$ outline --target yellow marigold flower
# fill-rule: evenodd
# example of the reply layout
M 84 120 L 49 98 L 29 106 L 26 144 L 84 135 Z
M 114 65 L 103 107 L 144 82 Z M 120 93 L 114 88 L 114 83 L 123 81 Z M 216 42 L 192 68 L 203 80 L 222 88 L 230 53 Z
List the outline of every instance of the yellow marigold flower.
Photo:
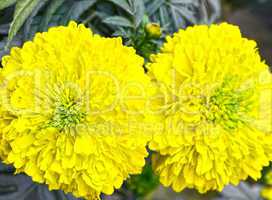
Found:
M 261 197 L 265 199 L 266 200 L 272 200 L 272 187 L 264 187 L 261 191 Z
M 266 174 L 265 175 L 265 183 L 269 185 L 272 185 L 272 171 L 271 170 Z
M 153 158 L 155 171 L 159 174 L 161 183 L 166 186 L 172 186 L 175 191 L 180 191 L 186 188 L 194 188 L 203 193 L 210 190 L 217 190 L 221 191 L 226 184 L 237 184 L 249 176 L 255 179 L 260 178 L 262 166 L 267 166 L 271 159 L 272 147 L 271 136 L 267 134 L 271 129 L 272 96 L 271 91 L 271 75 L 266 64 L 262 62 L 256 48 L 256 42 L 242 37 L 238 27 L 224 23 L 219 25 L 200 25 L 181 30 L 172 37 L 168 37 L 160 53 L 151 57 L 151 62 L 148 66 L 150 76 L 157 82 L 165 96 L 165 102 L 163 113 L 164 130 L 162 134 L 155 134 L 149 148 L 158 152 Z
M 100 193 L 111 194 L 115 188 L 120 188 L 124 180 L 131 174 L 140 173 L 145 163 L 147 152 L 145 147 L 147 139 L 137 127 L 131 128 L 129 124 L 145 121 L 143 110 L 145 97 L 140 86 L 144 87 L 150 83 L 149 77 L 145 74 L 143 69 L 144 59 L 137 55 L 133 48 L 123 46 L 120 38 L 104 38 L 93 34 L 89 29 L 72 21 L 67 27 L 55 27 L 44 33 L 37 33 L 33 41 L 26 42 L 22 48 L 13 48 L 8 56 L 4 57 L 2 63 L 4 68 L 0 72 L 1 87 L 0 130 L 0 155 L 4 162 L 15 166 L 18 172 L 24 172 L 32 177 L 34 181 L 47 184 L 50 189 L 61 189 L 67 192 L 71 192 L 77 197 L 83 197 L 90 200 L 99 198 Z M 139 96 L 143 98 L 129 98 Z

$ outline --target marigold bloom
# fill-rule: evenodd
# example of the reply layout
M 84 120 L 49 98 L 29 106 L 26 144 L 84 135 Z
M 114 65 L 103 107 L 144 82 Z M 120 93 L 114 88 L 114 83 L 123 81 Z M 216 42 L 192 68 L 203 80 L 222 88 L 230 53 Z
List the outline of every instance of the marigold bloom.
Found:
M 261 190 L 261 197 L 262 197 L 266 200 L 272 200 L 272 185 L 271 187 L 272 183 L 272 172 L 270 169 L 265 175 L 264 177 L 264 181 L 266 186 L 264 186 Z
M 146 120 L 143 113 L 144 98 L 122 98 L 122 94 L 126 97 L 142 95 L 141 87 L 135 87 L 139 84 L 144 87 L 149 84 L 150 79 L 144 72 L 143 66 L 144 60 L 136 54 L 133 48 L 123 46 L 120 38 L 104 38 L 93 34 L 89 29 L 72 21 L 67 27 L 55 27 L 44 33 L 37 33 L 33 41 L 27 42 L 20 48 L 12 48 L 10 55 L 3 58 L 0 76 L 1 81 L 0 138 L 0 154 L 5 163 L 12 164 L 16 167 L 18 173 L 22 171 L 32 177 L 34 181 L 47 184 L 50 189 L 61 189 L 67 192 L 71 192 L 77 197 L 84 197 L 91 200 L 99 197 L 100 193 L 111 194 L 115 188 L 120 188 L 124 180 L 131 174 L 140 173 L 145 163 L 147 152 L 145 147 L 147 139 L 137 127 L 133 129 L 127 124 Z
M 267 134 L 271 129 L 272 96 L 271 91 L 271 75 L 266 64 L 262 62 L 256 48 L 256 42 L 242 37 L 238 27 L 224 23 L 219 25 L 200 25 L 181 30 L 172 37 L 168 37 L 160 53 L 151 57 L 151 62 L 148 66 L 150 76 L 157 82 L 165 96 L 165 103 L 163 112 L 165 129 L 162 134 L 155 134 L 149 148 L 158 152 L 153 158 L 155 171 L 159 174 L 161 183 L 166 186 L 172 186 L 175 191 L 180 191 L 186 188 L 194 188 L 203 193 L 209 190 L 222 190 L 226 184 L 237 184 L 249 176 L 255 179 L 260 178 L 262 166 L 267 166 L 271 159 L 272 147 L 271 136 Z
M 262 188 L 261 193 L 261 197 L 265 199 L 266 200 L 272 200 L 272 187 L 270 186 Z
M 265 183 L 266 184 L 272 186 L 272 172 L 270 169 L 265 175 L 264 179 Z

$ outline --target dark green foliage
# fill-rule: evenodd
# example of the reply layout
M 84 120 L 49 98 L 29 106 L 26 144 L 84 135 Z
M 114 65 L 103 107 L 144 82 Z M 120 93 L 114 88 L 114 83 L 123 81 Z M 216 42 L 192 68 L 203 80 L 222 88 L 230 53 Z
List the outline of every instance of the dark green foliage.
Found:
M 65 25 L 71 20 L 83 23 L 97 33 L 107 36 L 120 36 L 124 38 L 127 45 L 136 45 L 135 48 L 139 47 L 139 39 L 135 40 L 135 38 L 146 36 L 141 36 L 144 17 L 151 22 L 155 22 L 161 25 L 165 33 L 172 33 L 179 28 L 183 28 L 190 24 L 207 23 L 214 22 L 218 17 L 220 13 L 220 5 L 218 0 L 0 0 L 0 32 L 0 57 L 3 52 L 3 46 L 9 47 L 20 44 L 25 41 L 31 39 L 36 32 L 46 31 L 50 26 Z M 151 42 L 143 48 L 151 49 L 157 45 Z M 148 50 L 138 50 L 145 52 Z
M 132 191 L 136 198 L 140 198 L 145 196 L 152 192 L 159 184 L 159 179 L 153 172 L 152 168 L 150 164 L 147 164 L 144 168 L 142 173 L 140 175 L 132 176 L 128 181 L 126 187 L 131 191 Z

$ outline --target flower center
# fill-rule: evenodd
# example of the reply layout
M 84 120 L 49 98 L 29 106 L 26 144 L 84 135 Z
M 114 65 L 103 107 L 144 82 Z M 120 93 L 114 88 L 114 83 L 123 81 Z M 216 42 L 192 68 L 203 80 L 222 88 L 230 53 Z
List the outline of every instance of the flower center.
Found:
M 250 90 L 240 91 L 235 91 L 231 89 L 227 88 L 220 88 L 216 90 L 214 95 L 210 97 L 208 104 L 208 110 L 206 113 L 206 117 L 208 121 L 221 124 L 221 125 L 227 129 L 236 129 L 239 124 L 240 123 L 244 123 L 245 119 L 243 118 L 244 114 L 248 112 L 250 109 L 250 105 L 249 103 L 245 103 L 251 96 L 251 92 Z
M 250 100 L 253 95 L 252 89 L 247 89 L 242 91 L 238 91 L 233 88 L 229 85 L 224 83 L 220 88 L 216 89 L 213 95 L 209 99 L 207 103 L 207 108 L 205 112 L 206 119 L 211 122 L 217 123 L 221 125 L 227 129 L 235 129 L 241 123 L 245 123 L 245 113 L 248 113 L 251 109 L 251 105 L 252 105 Z
M 76 103 L 72 101 L 73 102 L 70 102 L 62 103 L 56 106 L 55 111 L 52 118 L 49 123 L 49 126 L 57 128 L 62 130 L 62 129 L 74 127 L 78 124 L 84 119 L 86 115 L 85 113 L 81 111 L 80 106 Z
M 183 120 L 192 127 L 196 127 L 204 123 L 208 123 L 219 124 L 223 127 L 228 130 L 237 128 L 239 124 L 244 123 L 248 120 L 244 116 L 249 116 L 248 114 L 252 109 L 253 104 L 252 98 L 254 95 L 252 88 L 240 90 L 236 88 L 240 88 L 235 79 L 231 78 L 226 78 L 221 85 L 211 88 L 196 86 L 193 84 L 183 89 L 183 93 L 181 97 L 179 102 Z

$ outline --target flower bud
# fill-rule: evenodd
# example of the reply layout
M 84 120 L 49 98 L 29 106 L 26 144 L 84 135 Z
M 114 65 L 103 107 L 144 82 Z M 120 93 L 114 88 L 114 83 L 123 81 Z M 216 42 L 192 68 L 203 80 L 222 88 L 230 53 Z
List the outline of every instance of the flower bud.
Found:
M 148 23 L 145 28 L 148 35 L 153 38 L 160 38 L 162 34 L 161 28 L 159 24 L 155 23 Z

